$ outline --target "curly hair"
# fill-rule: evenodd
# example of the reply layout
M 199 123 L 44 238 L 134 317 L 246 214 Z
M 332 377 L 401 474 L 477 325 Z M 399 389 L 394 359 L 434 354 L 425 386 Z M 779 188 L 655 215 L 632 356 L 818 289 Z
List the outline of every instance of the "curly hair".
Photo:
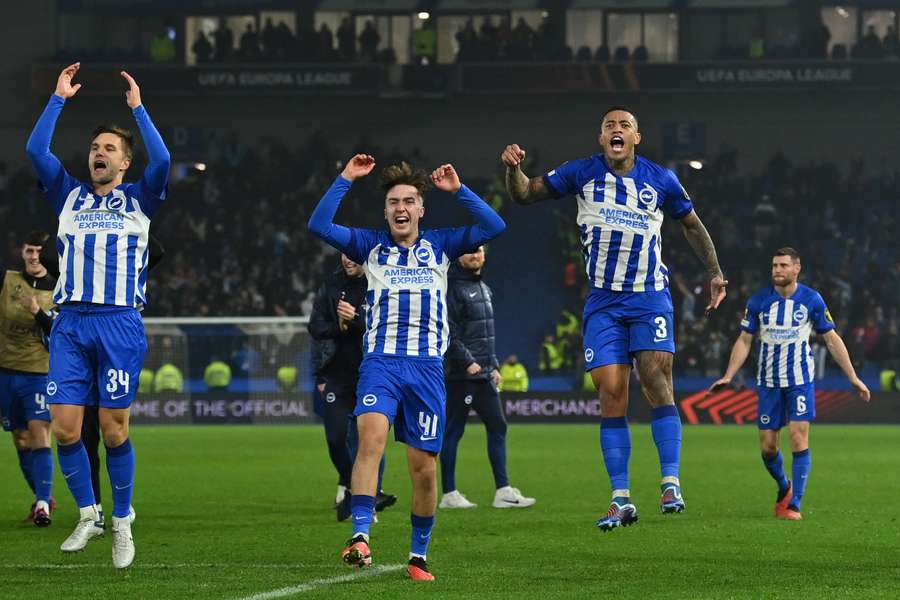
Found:
M 408 163 L 404 161 L 397 165 L 392 165 L 387 167 L 382 171 L 381 178 L 381 185 L 385 192 L 397 185 L 403 184 L 415 187 L 421 197 L 424 199 L 424 195 L 431 185 L 431 181 L 429 175 L 423 170 L 416 170 Z

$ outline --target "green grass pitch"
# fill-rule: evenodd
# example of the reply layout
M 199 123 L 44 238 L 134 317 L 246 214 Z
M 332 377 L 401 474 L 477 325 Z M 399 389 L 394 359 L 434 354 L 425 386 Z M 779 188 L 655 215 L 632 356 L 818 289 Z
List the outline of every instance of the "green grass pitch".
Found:
M 510 426 L 509 469 L 512 483 L 539 500 L 535 508 L 520 510 L 491 509 L 493 492 L 482 426 L 471 423 L 460 447 L 458 486 L 479 508 L 465 511 L 439 511 L 428 561 L 438 580 L 432 584 L 412 584 L 399 569 L 373 572 L 366 576 L 340 563 L 339 552 L 351 526 L 336 522 L 331 505 L 337 483 L 319 426 L 134 427 L 132 435 L 138 458 L 134 532 L 137 554 L 133 567 L 121 573 L 111 567 L 109 534 L 75 555 L 62 555 L 57 548 L 73 527 L 76 511 L 58 472 L 54 494 L 61 504 L 48 530 L 21 523 L 30 501 L 9 441 L 0 466 L 0 597 L 18 599 L 99 599 L 245 598 L 285 588 L 296 598 L 600 598 L 884 598 L 900 596 L 900 523 L 897 506 L 900 465 L 900 428 L 893 426 L 814 426 L 811 437 L 813 465 L 800 523 L 777 521 L 772 515 L 775 489 L 759 458 L 756 429 L 749 427 L 685 427 L 681 481 L 688 510 L 684 514 L 661 516 L 658 511 L 658 462 L 648 426 L 633 426 L 632 491 L 642 519 L 633 527 L 602 534 L 594 525 L 608 503 L 608 484 L 599 452 L 597 426 Z M 375 565 L 405 564 L 409 541 L 409 481 L 401 445 L 390 443 L 385 488 L 401 497 L 398 504 L 383 513 L 371 536 Z M 105 505 L 112 508 L 106 482 Z

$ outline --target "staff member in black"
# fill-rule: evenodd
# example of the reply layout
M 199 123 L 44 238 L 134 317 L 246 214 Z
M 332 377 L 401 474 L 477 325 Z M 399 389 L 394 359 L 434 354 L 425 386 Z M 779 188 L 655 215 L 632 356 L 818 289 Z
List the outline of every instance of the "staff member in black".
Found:
M 472 508 L 476 506 L 456 489 L 455 467 L 458 444 L 463 435 L 470 408 L 474 409 L 483 422 L 487 432 L 487 450 L 495 481 L 496 491 L 492 505 L 496 508 L 525 508 L 535 504 L 536 499 L 524 497 L 519 490 L 509 485 L 506 461 L 506 441 L 507 425 L 500 400 L 498 387 L 500 383 L 499 363 L 495 353 L 494 319 L 490 288 L 482 281 L 482 272 L 485 262 L 485 249 L 481 246 L 476 252 L 462 256 L 449 269 L 447 300 L 450 331 L 450 343 L 445 358 L 445 373 L 447 390 L 446 427 L 443 446 L 440 455 L 443 493 L 440 508 Z
M 349 518 L 351 494 L 349 489 L 353 464 L 358 444 L 358 435 L 352 414 L 356 404 L 356 392 L 362 355 L 362 337 L 365 331 L 362 306 L 365 301 L 367 282 L 362 267 L 341 254 L 341 268 L 328 278 L 318 291 L 308 326 L 309 334 L 319 342 L 316 377 L 319 391 L 324 401 L 324 427 L 330 457 L 339 475 L 338 492 L 335 506 L 339 522 Z M 376 498 L 376 510 L 380 511 L 396 502 L 396 496 L 385 494 L 380 487 L 385 463 L 382 459 L 379 475 L 378 494 Z

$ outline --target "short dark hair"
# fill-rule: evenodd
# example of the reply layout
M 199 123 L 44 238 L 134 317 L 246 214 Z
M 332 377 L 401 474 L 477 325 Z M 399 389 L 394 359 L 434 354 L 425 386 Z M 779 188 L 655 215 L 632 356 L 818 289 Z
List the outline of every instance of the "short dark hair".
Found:
M 119 137 L 122 141 L 123 152 L 128 159 L 133 159 L 134 138 L 133 134 L 130 130 L 111 124 L 101 124 L 94 130 L 90 139 L 91 143 L 100 135 L 104 133 L 110 133 Z
M 420 196 L 424 199 L 424 195 L 431 185 L 431 180 L 428 174 L 423 170 L 416 170 L 408 163 L 404 161 L 397 165 L 392 165 L 385 168 L 382 173 L 381 178 L 381 185 L 385 192 L 389 191 L 393 187 L 401 184 L 410 185 L 416 188 Z
M 614 111 L 621 111 L 628 112 L 634 118 L 636 131 L 638 128 L 638 120 L 636 114 L 628 107 L 624 105 L 615 105 L 608 108 L 603 114 L 601 120 L 601 125 L 605 120 L 606 116 L 610 113 Z
M 796 249 L 786 246 L 777 249 L 773 256 L 788 256 L 792 258 L 793 262 L 800 263 L 800 256 Z
M 22 240 L 22 245 L 24 245 L 43 247 L 50 237 L 50 234 L 41 230 L 32 230 Z

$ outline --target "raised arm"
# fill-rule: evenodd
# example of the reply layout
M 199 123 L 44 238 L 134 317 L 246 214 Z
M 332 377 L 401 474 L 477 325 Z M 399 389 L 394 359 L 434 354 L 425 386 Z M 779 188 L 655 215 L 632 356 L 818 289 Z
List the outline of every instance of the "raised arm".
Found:
M 733 346 L 726 371 L 723 377 L 719 379 L 710 386 L 709 390 L 710 394 L 716 392 L 728 385 L 743 365 L 749 354 L 752 346 L 753 334 L 745 331 L 742 331 Z
M 139 87 L 135 80 L 126 71 L 121 71 L 120 74 L 130 86 L 126 93 L 126 101 L 132 112 L 142 136 L 148 155 L 148 164 L 144 172 L 144 180 L 149 190 L 159 198 L 164 198 L 171 165 L 171 156 L 161 136 L 151 120 L 145 108 L 142 104 Z
M 506 223 L 487 203 L 470 189 L 461 183 L 459 176 L 452 165 L 444 164 L 433 171 L 431 175 L 432 181 L 438 189 L 452 193 L 476 219 L 476 225 L 470 228 L 471 233 L 467 242 L 473 246 L 477 246 L 498 236 L 506 229 Z
M 823 334 L 823 339 L 829 352 L 832 357 L 848 378 L 862 399 L 867 402 L 870 400 L 870 392 L 866 385 L 859 379 L 850 359 L 848 351 L 841 337 L 834 329 Z
M 726 287 L 728 283 L 721 270 L 714 245 L 708 232 L 696 212 L 692 211 L 679 220 L 685 236 L 696 255 L 702 260 L 710 278 L 710 301 L 706 308 L 707 315 L 718 307 L 721 302 L 726 296 Z
M 518 204 L 525 205 L 532 204 L 536 202 L 553 198 L 554 194 L 548 187 L 543 177 L 529 178 L 522 170 L 521 166 L 527 153 L 516 144 L 511 144 L 506 147 L 501 155 L 501 160 L 506 167 L 506 174 L 505 178 L 507 191 L 511 199 Z
M 352 235 L 352 229 L 334 223 L 333 221 L 343 197 L 349 190 L 354 180 L 369 174 L 375 168 L 375 161 L 372 156 L 363 154 L 356 154 L 347 164 L 341 174 L 333 183 L 319 202 L 310 217 L 308 224 L 310 231 L 340 251 L 347 253 Z M 359 260 L 353 255 L 353 260 Z
M 67 98 L 74 96 L 81 87 L 81 83 L 72 85 L 72 80 L 80 68 L 80 63 L 75 63 L 62 70 L 58 78 L 56 89 L 38 120 L 26 144 L 26 151 L 33 166 L 41 182 L 45 189 L 51 189 L 65 171 L 60 161 L 50 150 L 50 146 L 57 121 Z

